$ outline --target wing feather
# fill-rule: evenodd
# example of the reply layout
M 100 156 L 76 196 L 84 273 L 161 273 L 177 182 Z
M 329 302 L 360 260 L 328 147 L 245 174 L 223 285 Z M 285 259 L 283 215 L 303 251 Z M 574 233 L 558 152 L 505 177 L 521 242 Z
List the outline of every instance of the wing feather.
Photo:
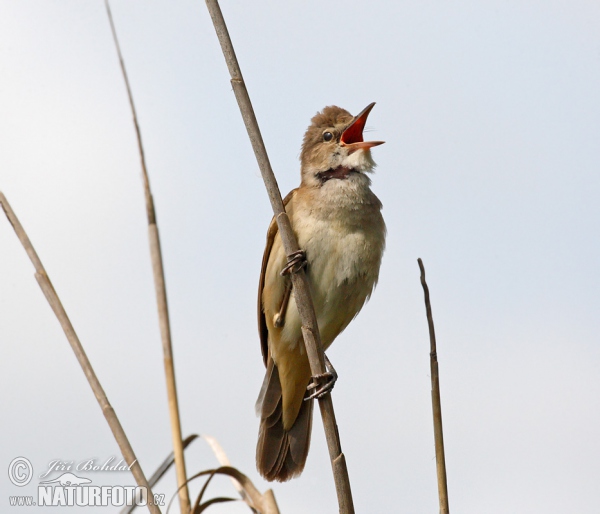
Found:
M 261 349 L 264 363 L 267 367 L 268 357 L 268 329 L 265 317 L 262 298 L 265 282 L 266 271 L 275 238 L 278 233 L 278 227 L 274 216 L 270 224 L 267 232 L 266 245 L 263 257 L 259 282 L 257 308 L 259 333 L 261 344 Z M 293 189 L 283 200 L 284 207 L 286 207 L 295 193 L 297 189 Z

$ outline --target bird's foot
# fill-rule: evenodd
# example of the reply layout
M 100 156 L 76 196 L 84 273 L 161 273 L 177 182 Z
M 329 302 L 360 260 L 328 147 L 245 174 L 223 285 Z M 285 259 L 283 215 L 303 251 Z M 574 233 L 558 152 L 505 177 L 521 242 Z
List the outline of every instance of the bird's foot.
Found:
M 314 399 L 320 399 L 331 392 L 338 378 L 338 374 L 326 355 L 325 356 L 326 372 L 312 377 L 312 382 L 307 386 L 307 390 L 310 394 L 304 399 L 306 401 Z
M 299 271 L 307 265 L 306 254 L 304 250 L 300 250 L 288 255 L 288 261 L 285 267 L 280 271 L 281 276 L 285 276 L 287 274 L 300 272 Z

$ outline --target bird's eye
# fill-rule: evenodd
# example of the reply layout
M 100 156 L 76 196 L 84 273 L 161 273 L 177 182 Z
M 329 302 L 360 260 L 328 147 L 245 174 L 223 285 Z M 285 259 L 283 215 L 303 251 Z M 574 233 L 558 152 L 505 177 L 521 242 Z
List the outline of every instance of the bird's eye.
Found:
M 333 138 L 333 134 L 330 132 L 325 132 L 323 135 L 324 142 L 325 141 L 331 141 Z

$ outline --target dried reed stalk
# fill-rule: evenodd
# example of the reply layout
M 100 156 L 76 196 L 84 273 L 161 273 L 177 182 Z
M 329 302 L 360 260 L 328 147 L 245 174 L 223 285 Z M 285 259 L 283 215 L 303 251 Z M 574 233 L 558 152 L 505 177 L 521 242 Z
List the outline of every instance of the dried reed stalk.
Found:
M 119 61 L 127 92 L 134 123 L 141 163 L 148 224 L 149 243 L 157 301 L 159 321 L 163 350 L 171 429 L 174 452 L 177 481 L 179 488 L 179 496 L 181 513 L 186 514 L 190 512 L 189 492 L 186 485 L 187 477 L 185 465 L 180 417 L 179 410 L 172 347 L 169 316 L 161 248 L 153 199 L 151 191 L 140 130 L 132 93 L 122 55 L 108 0 L 104 0 Z
M 205 0 L 213 22 L 231 77 L 231 82 L 273 209 L 285 251 L 288 256 L 298 251 L 299 247 L 291 227 L 290 221 L 285 211 L 278 185 L 271 167 L 261 134 L 226 25 L 219 4 L 217 0 Z M 331 395 L 327 394 L 318 401 L 322 417 L 333 470 L 340 512 L 344 514 L 354 513 L 354 509 L 348 473 L 344 455 L 341 448 Z M 292 274 L 294 295 L 302 323 L 302 331 L 311 369 L 312 375 L 320 375 L 326 372 L 323 350 L 307 278 L 303 270 L 299 272 Z
M 148 480 L 151 487 L 154 487 L 170 469 L 174 463 L 174 454 L 172 451 Z M 183 445 L 184 451 L 196 438 L 200 437 L 196 434 L 192 434 L 183 440 Z M 135 503 L 133 505 L 129 505 L 120 510 L 120 514 L 130 514 L 136 510 L 137 506 Z M 141 499 L 141 494 L 137 493 L 136 499 Z
M 230 462 L 224 450 L 215 438 L 205 434 L 201 436 L 211 448 L 222 468 L 204 471 L 190 478 L 188 482 L 200 476 L 210 475 L 209 480 L 216 474 L 225 474 L 229 476 L 235 488 L 253 513 L 258 514 L 280 514 L 274 495 L 271 488 L 261 495 L 248 478 L 240 472 L 231 466 Z M 174 462 L 174 456 L 171 452 L 148 481 L 152 488 L 172 466 Z M 208 485 L 208 481 L 203 488 L 193 509 L 192 513 L 201 512 L 211 504 L 232 501 L 237 501 L 233 498 L 214 498 L 200 505 L 200 503 Z M 200 436 L 192 434 L 183 440 L 184 449 Z M 122 509 L 119 514 L 130 514 L 136 510 L 136 504 Z M 228 470 L 232 468 L 233 472 L 224 472 L 223 469 Z M 241 481 L 237 481 L 241 477 Z
M 225 452 L 219 443 L 214 437 L 204 434 L 201 436 L 211 448 L 221 466 L 226 467 L 231 467 L 231 464 Z M 279 514 L 279 510 L 272 489 L 268 489 L 262 496 L 260 503 L 265 514 Z M 233 477 L 230 477 L 234 486 L 242 498 L 251 508 L 254 512 L 258 512 L 253 506 L 257 502 L 252 500 L 240 482 Z
M 427 319 L 428 323 L 430 339 L 430 360 L 432 391 L 432 400 L 435 446 L 438 490 L 440 510 L 440 514 L 449 514 L 447 482 L 443 433 L 441 404 L 436 340 L 428 287 L 425 278 L 425 269 L 422 261 L 419 257 L 418 262 L 421 274 L 420 278 L 424 293 Z
M 45 269 L 25 231 L 4 195 L 0 191 L 0 203 L 19 240 L 28 255 L 36 270 L 35 277 L 47 300 L 55 314 L 71 346 L 107 421 L 120 448 L 123 457 L 129 466 L 138 486 L 146 488 L 149 500 L 148 509 L 153 514 L 160 514 L 160 509 L 152 502 L 153 495 L 149 484 L 138 462 L 134 452 L 121 424 L 102 387 L 62 304 L 47 274 Z
M 234 501 L 234 498 L 216 498 L 203 504 L 200 503 L 205 492 L 210 482 L 215 475 L 223 475 L 228 476 L 237 481 L 245 493 L 243 501 L 255 512 L 262 514 L 280 514 L 271 488 L 262 495 L 248 477 L 235 468 L 230 466 L 222 466 L 216 469 L 208 469 L 193 475 L 189 478 L 188 482 L 200 477 L 207 476 L 207 480 L 201 491 L 195 503 L 193 512 L 201 512 L 211 504 L 230 501 Z

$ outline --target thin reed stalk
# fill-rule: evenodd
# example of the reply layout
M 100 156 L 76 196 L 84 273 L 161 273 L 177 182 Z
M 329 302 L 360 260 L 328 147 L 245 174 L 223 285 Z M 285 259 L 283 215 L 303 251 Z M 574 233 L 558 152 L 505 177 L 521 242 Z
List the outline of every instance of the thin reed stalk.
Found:
M 11 207 L 5 196 L 0 191 L 0 203 L 20 242 L 28 255 L 36 270 L 35 277 L 46 298 L 57 318 L 68 340 L 97 400 L 123 456 L 131 471 L 138 485 L 145 488 L 148 493 L 148 509 L 153 514 L 161 514 L 158 506 L 154 505 L 151 488 L 141 468 L 125 432 L 98 379 L 64 308 L 28 236 Z
M 179 497 L 181 513 L 186 514 L 190 513 L 190 503 L 184 454 L 173 357 L 169 315 L 163 264 L 159 233 L 156 220 L 156 214 L 146 164 L 140 129 L 131 89 L 128 78 L 108 0 L 104 0 L 118 57 L 127 92 L 134 123 L 141 163 L 148 224 L 148 230 L 150 250 L 156 294 L 159 321 L 163 351 L 171 429 L 174 452 L 177 481 L 179 488 Z
M 420 278 L 424 293 L 426 310 L 430 339 L 430 360 L 432 391 L 432 402 L 435 446 L 438 490 L 440 510 L 440 514 L 449 514 L 448 494 L 443 432 L 438 364 L 436 340 L 429 293 L 429 289 L 425 279 L 425 269 L 422 261 L 419 257 L 418 262 L 421 274 Z
M 205 0 L 230 73 L 232 86 L 259 166 L 279 229 L 285 251 L 288 257 L 300 249 L 291 227 L 290 221 L 285 211 L 277 181 L 272 170 L 262 137 L 225 22 L 217 0 Z M 294 291 L 294 295 L 302 323 L 302 331 L 312 374 L 317 376 L 326 372 L 323 349 L 307 278 L 303 270 L 291 275 Z M 344 514 L 353 514 L 354 510 L 349 478 L 344 454 L 342 453 L 331 395 L 328 394 L 318 400 L 322 417 L 333 470 L 340 512 Z

